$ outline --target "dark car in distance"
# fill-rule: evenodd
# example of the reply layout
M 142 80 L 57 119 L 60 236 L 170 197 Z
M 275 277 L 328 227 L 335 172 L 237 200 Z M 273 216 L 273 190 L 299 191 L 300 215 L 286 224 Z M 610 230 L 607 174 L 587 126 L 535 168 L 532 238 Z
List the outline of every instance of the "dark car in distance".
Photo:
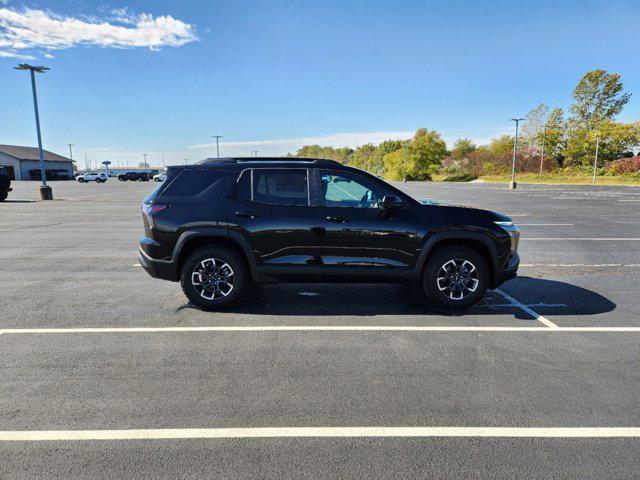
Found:
M 240 298 L 253 282 L 383 282 L 406 282 L 418 285 L 430 301 L 442 307 L 456 309 L 469 307 L 481 299 L 485 291 L 515 276 L 519 265 L 518 246 L 519 230 L 507 216 L 485 210 L 419 201 L 371 174 L 330 160 L 293 158 L 227 158 L 206 160 L 195 165 L 168 167 L 166 180 L 142 204 L 145 235 L 140 240 L 139 257 L 141 266 L 153 277 L 179 282 L 191 303 L 210 311 L 225 307 Z
M 139 172 L 132 171 L 123 173 L 117 175 L 117 179 L 120 181 L 148 181 L 151 177 L 148 172 Z
M 6 169 L 2 166 L 0 166 L 0 202 L 6 200 L 8 193 L 12 191 L 11 184 L 11 180 L 9 174 Z

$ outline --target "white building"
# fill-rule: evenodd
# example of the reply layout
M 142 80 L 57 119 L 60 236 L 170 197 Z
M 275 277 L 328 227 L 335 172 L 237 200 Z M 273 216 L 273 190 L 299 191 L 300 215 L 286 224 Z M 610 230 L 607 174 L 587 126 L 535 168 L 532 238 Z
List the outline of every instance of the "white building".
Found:
M 0 166 L 5 167 L 9 175 L 12 180 L 40 180 L 41 175 L 39 161 L 38 149 L 33 147 L 29 147 L 5 145 L 0 145 Z M 47 180 L 56 180 L 73 179 L 73 163 L 71 159 L 62 156 L 43 149 L 46 170 L 47 174 Z

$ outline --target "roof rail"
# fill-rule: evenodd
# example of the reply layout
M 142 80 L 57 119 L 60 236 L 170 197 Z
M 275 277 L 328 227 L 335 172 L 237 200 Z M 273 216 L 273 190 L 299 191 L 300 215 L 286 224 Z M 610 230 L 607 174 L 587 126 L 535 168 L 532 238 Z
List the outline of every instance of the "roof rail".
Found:
M 228 157 L 226 158 L 210 158 L 197 162 L 197 164 L 235 164 L 258 163 L 277 163 L 300 164 L 333 165 L 341 165 L 336 160 L 312 158 L 288 157 Z

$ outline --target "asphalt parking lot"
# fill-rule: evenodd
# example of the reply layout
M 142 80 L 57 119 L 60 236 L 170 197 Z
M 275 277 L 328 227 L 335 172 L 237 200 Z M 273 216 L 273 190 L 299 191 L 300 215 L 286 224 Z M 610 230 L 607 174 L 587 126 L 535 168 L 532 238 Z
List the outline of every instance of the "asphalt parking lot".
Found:
M 260 285 L 246 304 L 222 313 L 207 313 L 188 306 L 178 284 L 151 279 L 137 264 L 137 241 L 143 231 L 139 202 L 156 184 L 109 182 L 103 185 L 53 182 L 55 201 L 36 202 L 36 183 L 15 181 L 8 201 L 0 204 L 0 479 L 21 478 L 640 478 L 640 277 L 640 188 L 575 186 L 521 185 L 515 192 L 495 184 L 410 183 L 399 186 L 412 195 L 492 209 L 509 215 L 522 227 L 520 276 L 487 295 L 481 304 L 465 312 L 446 315 L 429 307 L 407 286 L 353 285 Z

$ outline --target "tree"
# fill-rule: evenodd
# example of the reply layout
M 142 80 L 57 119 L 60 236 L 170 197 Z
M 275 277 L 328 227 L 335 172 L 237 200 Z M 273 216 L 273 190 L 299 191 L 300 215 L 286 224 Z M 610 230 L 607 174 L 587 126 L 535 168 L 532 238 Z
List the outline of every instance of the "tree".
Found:
M 596 128 L 599 123 L 606 120 L 613 120 L 616 115 L 620 113 L 632 95 L 623 91 L 623 85 L 618 74 L 611 74 L 600 68 L 586 73 L 572 92 L 575 102 L 571 107 L 571 120 L 580 128 L 586 128 L 591 129 Z
M 564 152 L 569 164 L 576 165 L 591 166 L 594 158 L 597 138 L 599 138 L 599 164 L 603 165 L 619 157 L 626 152 L 640 145 L 640 122 L 632 123 L 620 123 L 606 120 L 599 123 L 597 129 L 590 130 L 586 128 L 575 129 L 568 139 Z
M 556 166 L 563 166 L 564 155 L 563 151 L 566 145 L 566 140 L 565 133 L 566 127 L 564 117 L 564 113 L 562 108 L 556 107 L 548 115 L 546 123 L 546 135 L 544 130 L 538 133 L 537 143 L 541 146 L 544 141 L 544 149 L 545 157 L 553 160 Z
M 543 133 L 549 113 L 549 108 L 543 103 L 541 103 L 526 114 L 525 118 L 525 122 L 522 128 L 522 141 L 528 143 L 532 151 L 536 146 L 541 149 L 541 143 L 540 138 Z
M 447 153 L 446 143 L 442 139 L 439 133 L 435 131 L 430 131 L 425 128 L 419 128 L 415 134 L 409 147 L 409 151 L 415 159 L 415 162 L 413 174 L 416 180 L 425 179 L 437 171 Z
M 464 138 L 456 140 L 451 151 L 451 156 L 453 159 L 460 160 L 466 157 L 471 153 L 477 150 L 477 147 L 470 139 Z

